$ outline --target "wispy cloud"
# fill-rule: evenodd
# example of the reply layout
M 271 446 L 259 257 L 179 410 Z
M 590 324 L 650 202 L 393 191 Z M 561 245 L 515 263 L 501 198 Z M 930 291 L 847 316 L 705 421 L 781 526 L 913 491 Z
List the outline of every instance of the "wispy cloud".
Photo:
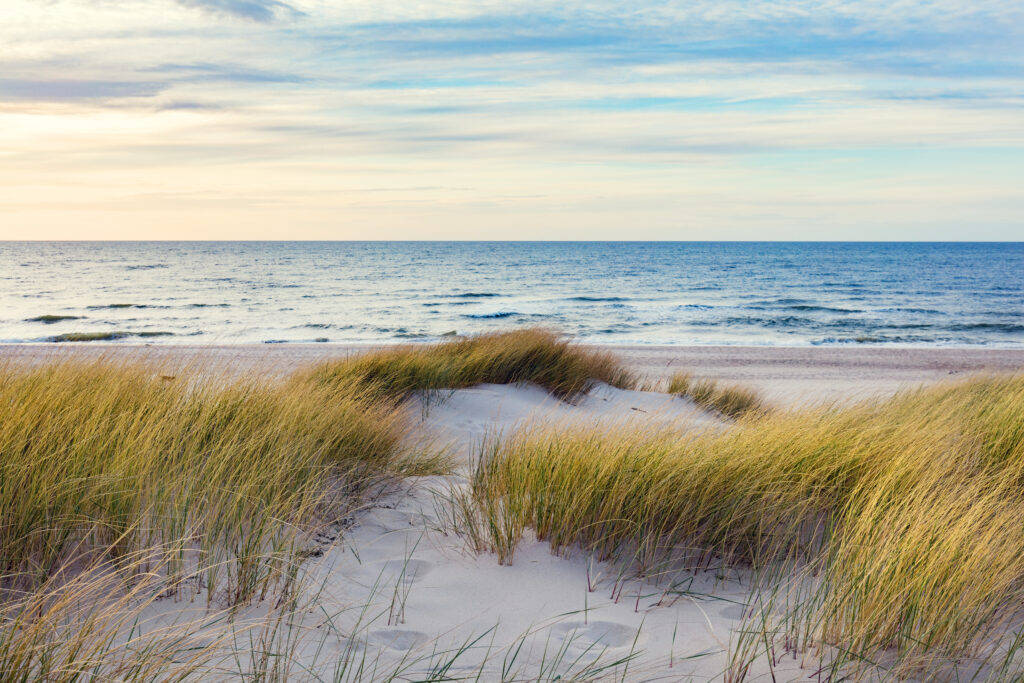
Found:
M 0 78 L 0 100 L 48 101 L 102 100 L 126 98 L 149 98 L 157 95 L 167 87 L 166 83 L 146 81 L 66 80 L 56 79 L 38 80 L 27 78 Z
M 53 184 L 41 205 L 50 205 L 89 168 L 93 202 L 142 190 L 118 181 L 145 169 L 153 196 L 197 197 L 199 183 L 211 183 L 232 197 L 270 192 L 304 216 L 338 188 L 420 186 L 420 174 L 436 175 L 458 190 L 432 192 L 453 226 L 471 224 L 477 207 L 512 202 L 544 212 L 563 193 L 574 225 L 593 218 L 587 204 L 615 207 L 620 217 L 657 211 L 662 232 L 680 215 L 714 215 L 716 225 L 748 229 L 749 214 L 707 204 L 757 187 L 774 189 L 773 204 L 792 202 L 795 230 L 812 230 L 806 193 L 828 195 L 837 187 L 875 207 L 877 221 L 905 212 L 921 223 L 934 212 L 920 196 L 941 194 L 944 219 L 957 214 L 948 203 L 977 210 L 976 198 L 1002 191 L 1000 225 L 1020 225 L 1024 155 L 1024 5 L 1002 1 L 683 0 L 654 3 L 458 0 L 411 3 L 310 0 L 113 0 L 100 6 L 85 0 L 65 0 L 45 6 L 30 0 L 8 0 L 12 7 L 0 29 L 0 185 L 23 205 L 41 185 Z M 374 226 L 403 196 L 398 191 L 371 210 Z M 418 219 L 395 212 L 394 231 L 411 229 Z M 323 227 L 338 210 L 321 207 L 310 222 Z M 929 164 L 895 162 L 922 158 L 926 150 Z M 875 181 L 890 189 L 873 195 Z M 254 217 L 238 206 L 236 217 Z M 999 150 L 998 164 L 986 150 Z
M 295 18 L 306 14 L 295 7 L 279 0 L 177 0 L 181 5 L 203 9 L 218 14 L 232 16 L 259 22 L 268 22 L 280 18 Z

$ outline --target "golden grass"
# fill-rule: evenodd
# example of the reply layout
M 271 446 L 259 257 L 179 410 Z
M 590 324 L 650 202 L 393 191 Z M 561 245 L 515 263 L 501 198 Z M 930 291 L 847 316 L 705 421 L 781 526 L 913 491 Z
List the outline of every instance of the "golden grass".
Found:
M 676 372 L 669 381 L 668 393 L 687 397 L 704 408 L 718 412 L 728 417 L 737 418 L 752 412 L 764 412 L 769 408 L 762 398 L 752 389 L 737 385 L 721 385 L 710 379 L 695 381 L 689 372 Z
M 211 621 L 261 599 L 277 606 L 288 600 L 315 531 L 339 523 L 376 483 L 393 476 L 438 474 L 440 456 L 411 451 L 408 444 L 408 411 L 398 404 L 412 392 L 461 387 L 483 382 L 537 382 L 566 399 L 587 389 L 595 378 L 621 385 L 632 380 L 609 355 L 583 351 L 547 331 L 529 330 L 422 347 L 397 349 L 312 367 L 280 380 L 213 372 L 201 365 L 168 377 L 144 362 L 62 361 L 28 367 L 0 366 L 0 673 L 0 679 L 74 681 L 86 674 L 112 680 L 178 679 L 206 669 L 217 658 L 209 637 L 192 638 L 201 623 L 145 635 L 132 623 L 158 598 L 192 599 L 202 591 Z M 262 667 L 285 661 L 277 655 L 266 654 Z
M 989 652 L 1022 622 L 1024 599 L 1024 378 L 985 379 L 902 394 L 890 400 L 856 405 L 748 414 L 727 430 L 684 434 L 670 430 L 539 429 L 491 443 L 482 454 L 472 482 L 477 511 L 501 560 L 509 562 L 523 528 L 531 527 L 557 550 L 579 544 L 605 558 L 635 558 L 647 573 L 671 559 L 695 568 L 711 565 L 753 567 L 759 574 L 787 567 L 787 585 L 801 585 L 799 597 L 787 597 L 787 642 L 830 647 L 847 666 L 864 668 L 888 655 L 890 675 L 914 674 L 927 678 Z
M 511 332 L 488 334 L 426 346 L 405 346 L 376 352 L 318 366 L 305 378 L 326 386 L 344 386 L 391 398 L 405 398 L 414 392 L 462 388 L 484 383 L 507 383 L 530 382 L 541 385 L 559 397 L 568 398 L 587 391 L 596 380 L 620 387 L 631 387 L 635 380 L 611 354 L 582 349 L 550 331 L 542 329 L 524 329 Z
M 0 371 L 0 585 L 39 583 L 72 559 L 100 552 L 116 557 L 152 547 L 182 542 L 181 555 L 194 551 L 217 568 L 207 578 L 213 594 L 220 588 L 231 601 L 244 601 L 269 580 L 293 530 L 331 521 L 329 504 L 345 492 L 399 466 L 398 444 L 406 429 L 401 414 L 390 404 L 320 387 L 242 379 L 227 381 L 208 374 L 168 381 L 141 364 L 117 365 L 102 363 L 59 363 L 31 369 Z

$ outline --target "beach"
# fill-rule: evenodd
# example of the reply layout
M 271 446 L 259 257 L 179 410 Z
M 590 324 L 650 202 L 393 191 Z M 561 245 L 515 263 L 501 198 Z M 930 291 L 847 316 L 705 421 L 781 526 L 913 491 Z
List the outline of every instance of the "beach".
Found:
M 845 400 L 890 393 L 928 383 L 961 378 L 974 374 L 1015 372 L 1024 368 L 1024 349 L 1015 348 L 872 346 L 750 346 L 582 345 L 590 349 L 612 352 L 621 362 L 645 380 L 664 382 L 676 371 L 687 370 L 696 377 L 746 384 L 779 401 L 822 400 Z M 377 349 L 393 348 L 394 344 L 250 344 L 198 346 L 90 343 L 86 344 L 0 344 L 0 362 L 35 363 L 60 357 L 126 359 L 146 357 L 171 374 L 196 362 L 240 373 L 253 372 L 274 376 L 284 375 L 308 364 L 349 357 Z
M 1024 369 L 1024 349 L 607 346 L 554 343 L 546 332 L 527 332 L 483 338 L 482 361 L 467 361 L 474 339 L 453 341 L 441 367 L 454 374 L 432 380 L 393 410 L 364 397 L 355 400 L 383 421 L 400 419 L 404 474 L 374 475 L 370 492 L 348 502 L 342 518 L 303 522 L 298 536 L 268 527 L 267 542 L 295 544 L 295 576 L 284 584 L 256 582 L 273 600 L 259 597 L 255 587 L 242 598 L 230 571 L 225 590 L 196 557 L 196 573 L 169 592 L 134 590 L 98 621 L 111 630 L 99 657 L 101 667 L 124 648 L 192 647 L 205 654 L 196 670 L 223 681 L 265 670 L 267 662 L 240 660 L 238 654 L 272 649 L 279 677 L 290 680 L 501 680 L 800 680 L 828 667 L 864 678 L 885 677 L 878 665 L 853 668 L 826 649 L 789 645 L 783 631 L 753 632 L 780 617 L 779 595 L 818 584 L 794 567 L 781 583 L 765 585 L 763 560 L 727 543 L 708 552 L 644 554 L 604 550 L 587 539 L 589 522 L 565 542 L 508 517 L 514 489 L 531 481 L 487 472 L 488 462 L 513 464 L 537 451 L 530 439 L 540 439 L 553 472 L 576 442 L 602 444 L 588 457 L 611 458 L 622 449 L 677 440 L 727 444 L 735 429 L 754 441 L 728 458 L 747 459 L 751 483 L 808 436 L 762 437 L 788 420 L 820 421 L 817 405 L 853 405 L 859 400 L 885 401 L 898 392 L 981 376 L 1008 377 Z M 398 376 L 435 357 L 435 346 L 301 344 L 212 346 L 101 344 L 0 345 L 0 363 L 9 371 L 58 367 L 57 360 L 87 361 L 83 367 L 143 367 L 137 382 L 151 376 L 154 403 L 131 422 L 146 421 L 180 386 L 203 386 L 203 377 L 224 376 L 255 384 L 317 394 L 317 382 L 352 383 L 336 372 L 359 372 L 365 357 L 375 377 Z M 780 413 L 778 418 L 726 413 L 699 393 L 704 382 L 713 387 L 743 386 L 759 397 L 749 410 Z M 955 664 L 963 671 L 993 673 L 992 654 Z M 533 363 L 534 381 L 508 383 L 497 362 L 514 372 Z M 110 570 L 103 564 L 85 593 L 123 590 L 102 584 Z M 765 515 L 781 492 L 735 515 Z M 582 471 L 569 481 L 565 494 L 589 489 Z M 688 377 L 686 392 L 668 394 L 682 372 Z M 785 418 L 785 410 L 810 406 L 806 417 Z M 715 506 L 742 494 L 738 490 L 709 499 Z M 471 377 L 450 369 L 466 361 L 475 368 Z M 875 420 L 870 409 L 852 408 L 858 420 Z M 614 523 L 622 513 L 600 513 L 599 524 Z M 686 459 L 665 472 L 686 476 Z M 948 673 L 950 664 L 940 658 L 927 665 Z M 530 343 L 541 353 L 514 358 Z M 273 449 L 263 464 L 253 468 L 276 467 Z M 804 526 L 784 516 L 771 524 Z M 730 473 L 726 488 L 746 485 Z M 780 449 L 778 456 L 757 453 L 757 448 Z M 501 500 L 497 519 L 488 496 Z M 96 435 L 109 427 L 78 427 Z M 220 418 L 207 429 L 227 429 Z M 295 505 L 286 499 L 277 517 Z M 324 399 L 309 397 L 309 411 Z M 687 524 L 682 512 L 670 525 Z M 790 484 L 765 484 L 780 491 Z M 629 484 L 636 493 L 648 484 Z

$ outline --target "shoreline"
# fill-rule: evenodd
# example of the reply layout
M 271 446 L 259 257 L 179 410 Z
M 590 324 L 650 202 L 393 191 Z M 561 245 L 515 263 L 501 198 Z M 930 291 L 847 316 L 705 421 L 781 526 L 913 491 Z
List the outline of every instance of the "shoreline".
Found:
M 579 344 L 589 349 L 612 352 L 647 384 L 664 383 L 674 372 L 688 371 L 697 379 L 710 379 L 749 386 L 770 399 L 783 402 L 850 400 L 888 394 L 915 386 L 979 374 L 1008 374 L 1024 372 L 1024 349 L 968 347 L 960 348 L 889 347 L 632 345 Z M 197 361 L 237 373 L 258 372 L 278 377 L 309 364 L 379 349 L 394 348 L 393 344 L 236 344 L 232 345 L 48 344 L 0 344 L 0 362 L 36 363 L 59 358 L 101 358 L 122 359 L 143 357 L 168 371 L 178 371 Z

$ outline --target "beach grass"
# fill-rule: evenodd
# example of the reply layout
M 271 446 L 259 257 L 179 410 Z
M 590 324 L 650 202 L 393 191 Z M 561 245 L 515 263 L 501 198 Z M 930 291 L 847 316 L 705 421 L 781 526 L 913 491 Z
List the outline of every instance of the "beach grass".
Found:
M 619 387 L 633 387 L 635 379 L 612 354 L 590 350 L 573 344 L 556 333 L 545 329 L 533 328 L 501 333 L 486 334 L 424 346 L 404 346 L 370 353 L 321 365 L 313 369 L 304 379 L 321 385 L 352 387 L 384 397 L 401 399 L 418 392 L 462 388 L 484 383 L 504 384 L 526 382 L 538 384 L 561 398 L 569 398 L 585 392 L 598 380 Z
M 317 553 L 314 534 L 325 529 L 335 537 L 343 520 L 383 483 L 402 477 L 443 473 L 447 468 L 442 455 L 409 444 L 409 412 L 400 404 L 412 392 L 484 382 L 536 381 L 565 397 L 587 389 L 593 375 L 612 381 L 629 381 L 610 356 L 580 350 L 548 332 L 534 330 L 503 335 L 489 335 L 423 348 L 405 348 L 308 368 L 281 379 L 239 374 L 197 365 L 168 375 L 145 361 L 76 360 L 71 356 L 38 365 L 0 367 L 0 669 L 22 678 L 72 681 L 89 672 L 120 679 L 181 678 L 204 668 L 213 656 L 208 636 L 191 643 L 198 623 L 144 637 L 133 623 L 155 599 L 203 601 L 211 617 L 259 603 L 279 604 L 294 592 L 298 566 Z
M 768 405 L 756 391 L 741 385 L 723 385 L 711 379 L 695 380 L 690 372 L 677 372 L 669 380 L 668 393 L 688 397 L 700 406 L 731 418 L 738 418 L 751 412 L 762 412 L 768 409 Z
M 392 405 L 329 389 L 244 378 L 228 380 L 210 373 L 167 380 L 143 364 L 117 365 L 102 362 L 61 362 L 30 369 L 4 368 L 0 379 L 0 584 L 25 586 L 39 584 L 76 559 L 102 553 L 115 557 L 186 542 L 178 552 L 182 560 L 195 553 L 217 568 L 205 578 L 212 594 L 220 593 L 231 602 L 245 602 L 270 579 L 295 531 L 329 521 L 331 496 L 357 490 L 370 477 L 401 470 L 399 443 L 407 428 L 403 417 Z
M 493 551 L 508 565 L 528 528 L 559 553 L 579 548 L 654 580 L 670 570 L 747 572 L 763 604 L 750 637 L 742 636 L 725 680 L 742 681 L 758 651 L 807 657 L 823 678 L 952 678 L 1011 679 L 1020 673 L 1024 596 L 1024 377 L 990 377 L 914 391 L 864 403 L 767 410 L 756 394 L 678 375 L 669 389 L 731 418 L 698 432 L 667 423 L 536 427 L 490 439 L 482 445 L 468 487 L 448 501 L 452 530 L 468 533 L 470 548 Z M 218 372 L 198 366 L 168 375 L 145 363 L 68 360 L 0 369 L 0 668 L 24 679 L 79 680 L 88 670 L 113 679 L 181 679 L 210 665 L 218 638 L 201 633 L 202 625 L 142 637 L 131 620 L 156 599 L 203 599 L 211 619 L 260 602 L 286 603 L 315 533 L 338 525 L 385 480 L 444 471 L 438 457 L 408 447 L 410 413 L 402 403 L 415 394 L 484 383 L 534 382 L 569 400 L 599 381 L 631 388 L 636 382 L 611 355 L 583 349 L 548 331 L 532 329 L 421 346 L 405 346 L 312 366 L 280 379 Z M 258 667 L 286 666 L 284 656 L 267 655 Z
M 785 607 L 771 616 L 783 624 L 781 637 L 794 652 L 833 652 L 834 675 L 918 676 L 927 679 L 996 655 L 1005 642 L 1017 643 L 1024 601 L 1024 377 L 983 379 L 900 394 L 890 400 L 782 411 L 748 413 L 729 428 L 683 433 L 674 428 L 536 428 L 489 442 L 482 450 L 472 481 L 477 516 L 501 562 L 513 562 L 516 542 L 527 527 L 562 552 L 578 546 L 607 560 L 633 560 L 641 573 L 657 574 L 659 567 L 742 568 L 773 578 L 770 590 Z

